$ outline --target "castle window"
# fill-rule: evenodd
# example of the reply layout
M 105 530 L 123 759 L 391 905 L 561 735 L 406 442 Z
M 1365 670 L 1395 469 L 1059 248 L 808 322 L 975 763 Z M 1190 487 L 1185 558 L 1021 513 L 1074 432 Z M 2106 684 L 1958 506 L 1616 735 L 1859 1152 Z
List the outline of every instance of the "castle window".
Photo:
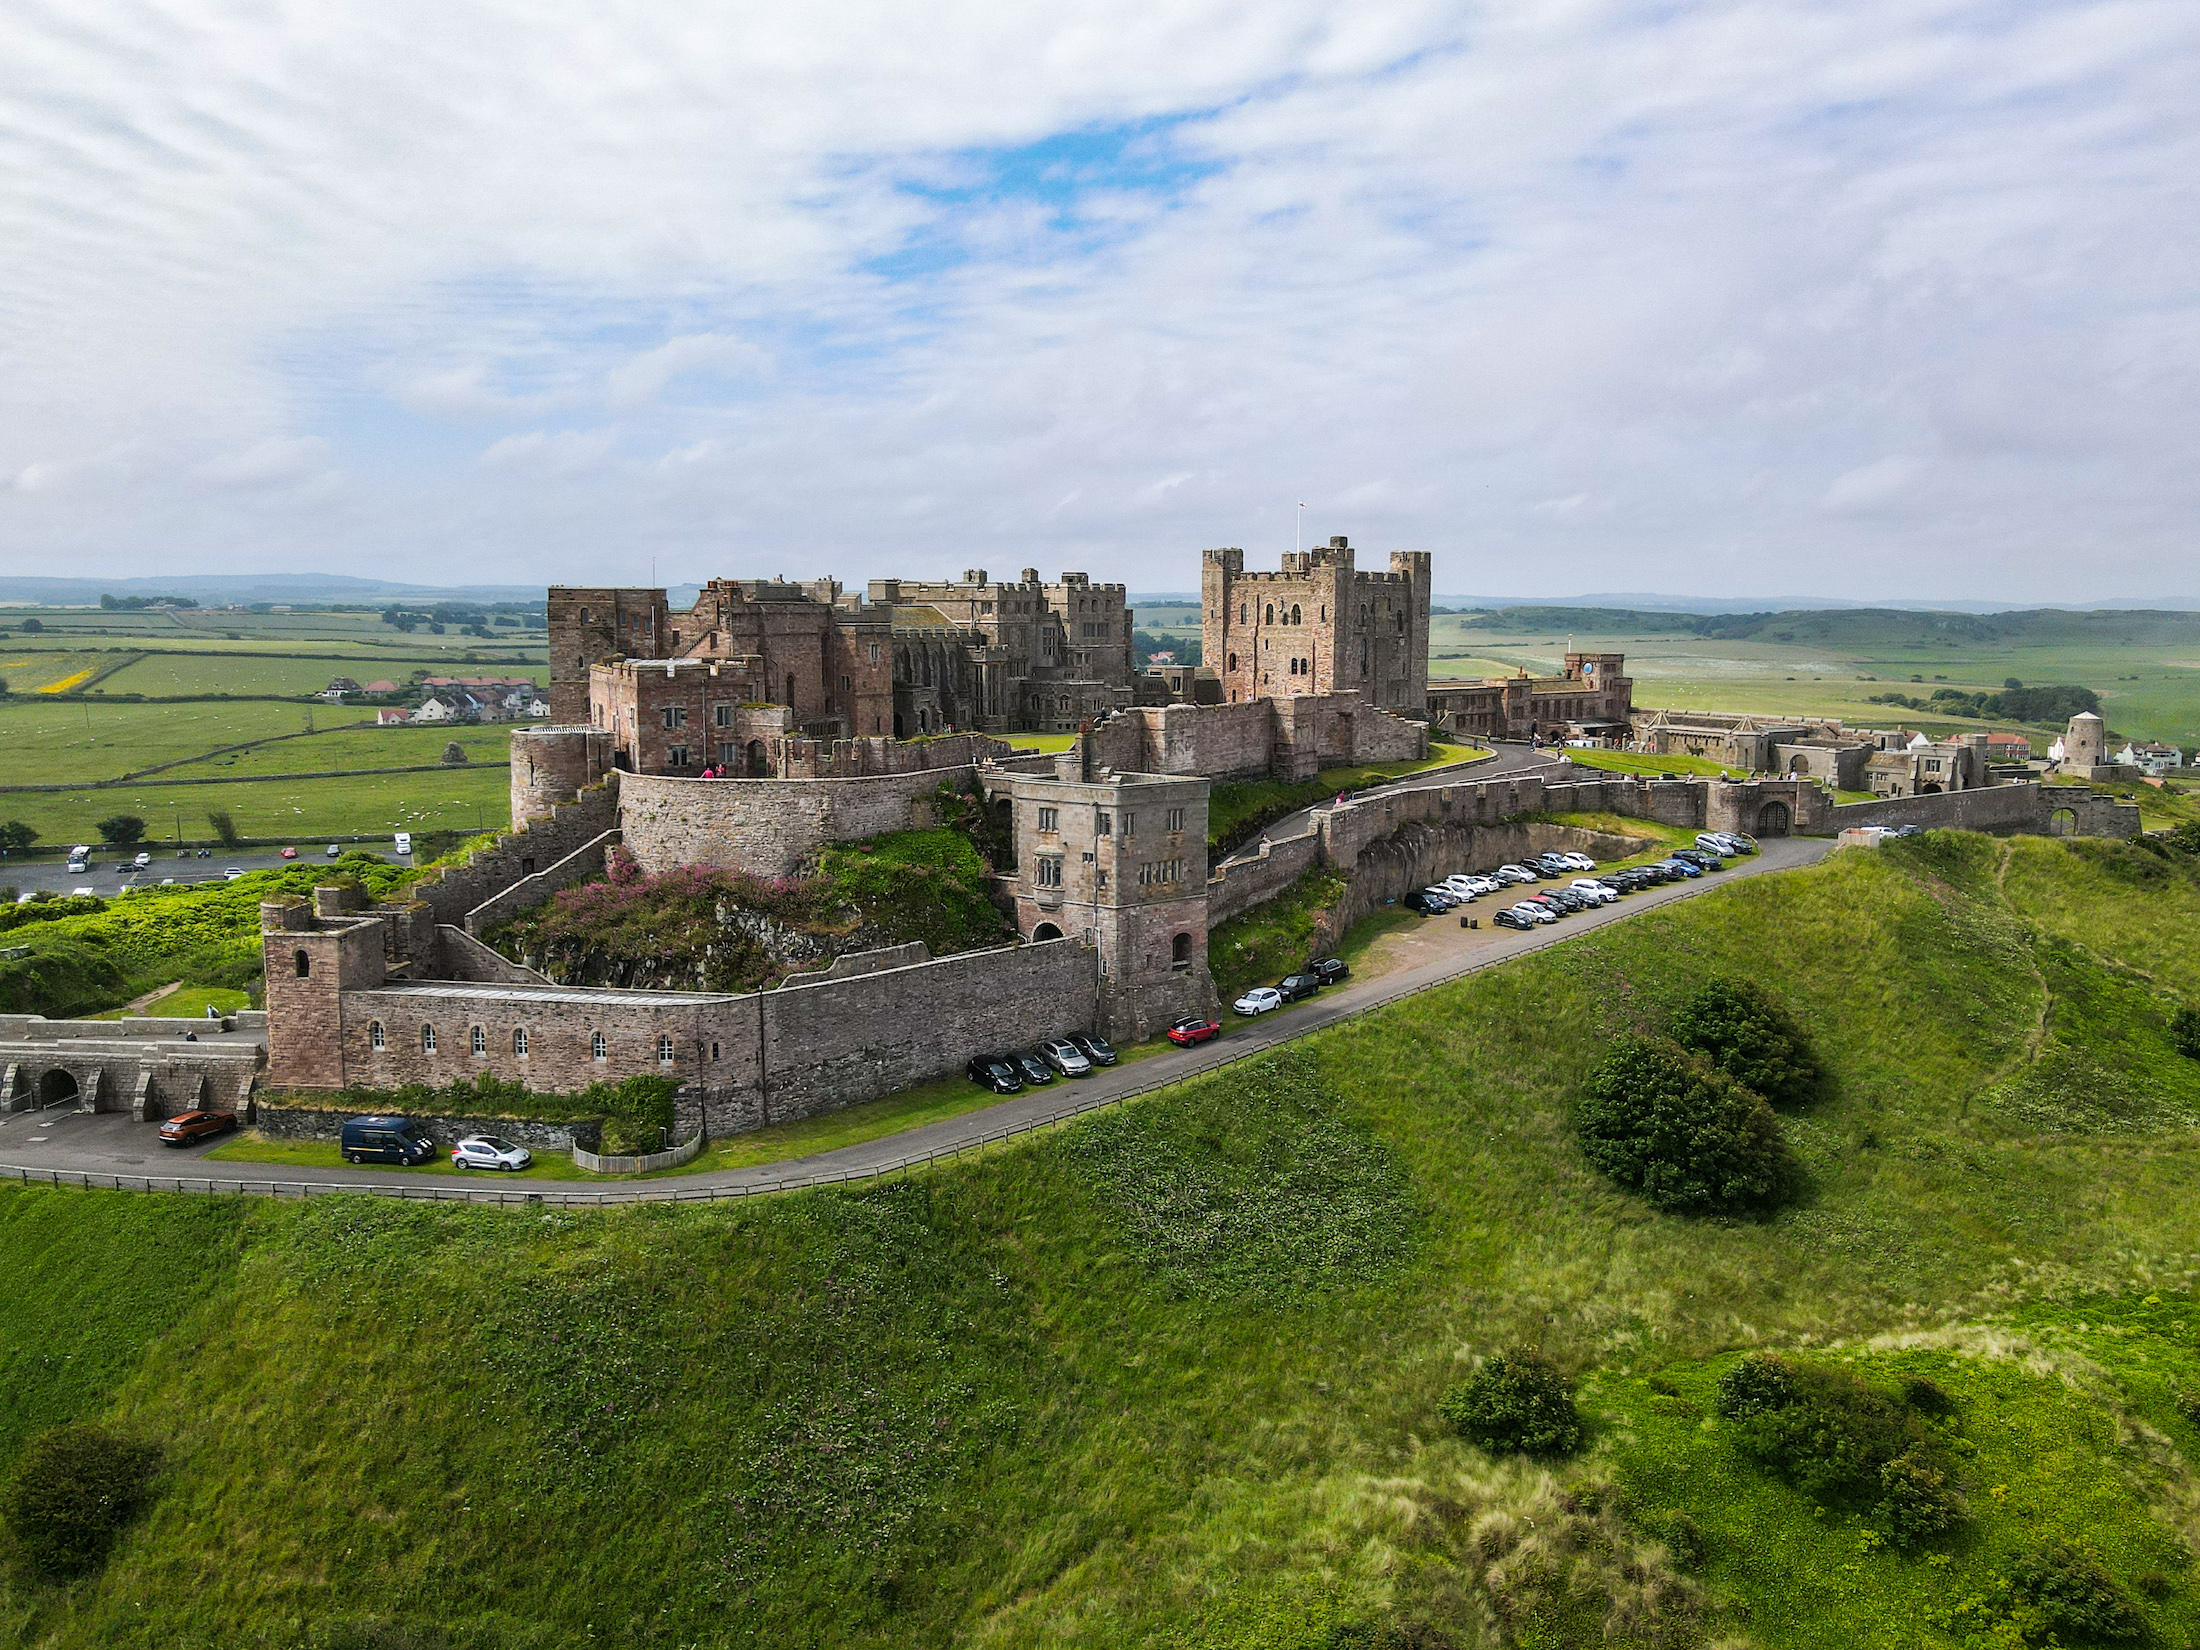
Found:
M 662 708 L 662 727 L 668 730 L 684 727 L 686 719 L 686 707 L 677 705 Z
M 657 1051 L 659 1064 L 671 1065 L 675 1059 L 675 1047 L 674 1040 L 668 1033 L 659 1036 Z
M 1043 806 L 1038 809 L 1038 818 L 1037 829 L 1042 832 L 1051 833 L 1058 830 L 1058 809 L 1050 806 Z
M 1170 832 L 1182 832 L 1186 826 L 1186 809 L 1180 807 L 1167 810 L 1165 829 Z
M 309 977 L 311 967 L 309 953 L 301 948 L 296 951 L 294 957 L 294 967 L 296 977 L 301 978 Z
M 1272 624 L 1274 621 L 1274 608 L 1273 604 L 1268 604 L 1264 606 L 1264 624 Z
M 674 767 L 683 767 L 689 765 L 689 748 L 684 745 L 668 747 L 667 756 L 668 765 Z
M 1105 810 L 1097 811 L 1095 831 L 1097 836 L 1104 837 L 1112 834 L 1112 825 L 1111 814 Z
M 599 1030 L 591 1033 L 590 1045 L 592 1060 L 603 1061 L 607 1058 L 607 1040 L 604 1033 Z
M 722 703 L 713 707 L 713 715 L 714 725 L 719 728 L 730 728 L 733 724 L 733 705 L 729 703 Z
M 525 1027 L 515 1028 L 512 1037 L 512 1049 L 515 1056 L 525 1057 L 529 1050 L 529 1034 Z
M 1327 623 L 1326 605 L 1325 604 L 1319 608 L 1318 622 Z
M 368 1030 L 368 1038 L 370 1049 L 377 1052 L 383 1051 L 386 1047 L 386 1036 L 383 1024 L 377 1020 L 370 1023 Z
M 1172 969 L 1179 971 L 1188 970 L 1192 959 L 1192 936 L 1188 933 L 1177 933 L 1172 940 Z
M 1235 652 L 1228 654 L 1228 670 L 1235 671 L 1238 667 L 1238 656 Z
M 847 675 L 840 676 L 840 687 L 843 692 L 847 692 L 852 690 L 852 677 Z
M 421 1029 L 420 1038 L 422 1052 L 433 1054 L 436 1050 L 436 1034 L 433 1026 L 424 1024 Z
M 1248 615 L 1248 604 L 1241 602 L 1240 611 L 1240 623 L 1246 622 Z
M 715 1041 L 710 1044 L 710 1057 L 715 1063 L 720 1057 L 720 1045 Z
M 1062 861 L 1058 858 L 1040 858 L 1035 861 L 1035 885 L 1042 888 L 1060 888 L 1062 884 Z
M 1302 622 L 1301 608 L 1295 603 L 1290 610 L 1290 623 L 1294 626 L 1299 626 Z
M 868 662 L 875 664 L 881 661 L 881 644 L 874 641 L 868 644 Z
M 487 1039 L 485 1029 L 479 1025 L 472 1027 L 470 1040 L 472 1052 L 475 1057 L 485 1057 L 488 1051 Z

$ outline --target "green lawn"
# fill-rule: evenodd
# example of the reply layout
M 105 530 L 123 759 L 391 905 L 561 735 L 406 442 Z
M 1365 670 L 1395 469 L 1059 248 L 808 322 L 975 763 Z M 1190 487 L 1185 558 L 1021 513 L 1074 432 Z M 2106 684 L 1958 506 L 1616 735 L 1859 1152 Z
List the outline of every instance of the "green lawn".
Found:
M 1998 1596 L 2016 1554 L 2048 1540 L 2085 1539 L 2164 1646 L 2200 1630 L 2189 1547 L 2200 1431 L 2176 1395 L 2200 1387 L 2192 1212 L 2200 1184 L 2200 1065 L 2173 1052 L 2168 1011 L 2200 986 L 2200 869 L 2137 846 L 1929 834 L 1789 873 L 1736 880 L 1316 1034 L 1286 1049 L 906 1182 L 725 1204 L 535 1213 L 344 1198 L 254 1204 L 0 1185 L 0 1250 L 19 1284 L 0 1304 L 14 1408 L 0 1435 L 80 1414 L 164 1443 L 156 1501 L 98 1576 L 56 1587 L 0 1563 L 0 1620 L 38 1646 L 337 1644 L 1084 1647 L 1609 1646 L 1608 1626 L 1659 1620 L 1667 1643 L 1962 1650 L 2019 1642 Z M 1597 1175 L 1571 1140 L 1569 1109 L 1614 1034 L 1658 1024 L 1698 981 L 1742 972 L 1786 1001 L 1830 1067 L 1826 1095 L 1782 1120 L 1807 1188 L 1775 1215 L 1733 1222 L 1661 1215 Z M 1708 1401 L 1719 1372 L 1753 1346 L 1932 1378 L 1945 1392 L 1969 1528 L 1905 1556 L 1753 1464 Z M 1449 1433 L 1436 1405 L 1479 1355 L 1525 1342 L 1579 1380 L 1590 1439 L 1572 1461 L 1495 1460 Z
M 1058 753 L 1072 748 L 1078 736 L 1074 733 L 1021 733 L 1003 736 L 1018 749 L 1046 753 Z
M 263 702 L 198 702 L 179 704 L 109 704 L 91 700 L 21 698 L 0 704 L 0 736 L 12 754 L 7 784 L 47 784 L 114 778 L 159 764 L 197 756 L 216 748 L 305 730 L 310 716 L 317 727 L 330 728 L 372 721 L 373 713 L 356 707 L 308 706 Z M 0 794 L 0 814 L 18 807 L 19 797 Z M 314 740 L 285 742 L 312 746 Z
M 1480 753 L 1472 747 L 1431 740 L 1429 756 L 1415 761 L 1324 769 L 1310 782 L 1296 783 L 1280 780 L 1224 781 L 1211 786 L 1208 835 L 1211 851 L 1228 852 L 1249 839 L 1261 826 L 1342 792 L 1363 788 L 1381 779 L 1401 777 L 1471 760 Z
M 337 1142 L 270 1138 L 249 1130 L 203 1154 L 201 1160 L 324 1168 L 403 1179 L 419 1177 L 461 1178 L 494 1185 L 507 1180 L 604 1180 L 577 1167 L 569 1154 L 534 1149 L 533 1161 L 527 1170 L 490 1172 L 460 1169 L 441 1151 L 420 1165 L 409 1167 L 378 1163 L 346 1164 Z
M 229 1014 L 251 1006 L 249 993 L 243 990 L 214 986 L 186 985 L 153 1002 L 140 1012 L 142 1017 L 204 1019 L 210 1007 L 223 1014 Z M 125 1018 L 125 1011 L 117 1008 L 90 1017 L 101 1019 Z
M 456 741 L 467 754 L 469 762 L 501 765 L 508 762 L 513 725 L 507 722 L 468 726 L 356 726 L 277 742 L 184 765 L 160 776 L 183 779 L 225 777 L 236 775 L 362 770 L 440 763 L 447 744 Z
M 20 819 L 41 833 L 41 845 L 97 840 L 92 826 L 98 819 L 123 812 L 145 818 L 157 862 L 160 844 L 179 834 L 185 840 L 212 841 L 208 812 L 226 809 L 241 835 L 304 847 L 363 834 L 386 838 L 392 830 L 469 830 L 500 823 L 509 818 L 509 769 L 476 763 L 427 773 L 240 783 L 225 781 L 155 787 L 125 786 L 94 791 L 0 794 L 0 818 Z
M 391 650 L 364 651 L 300 646 L 298 657 L 272 655 L 264 642 L 247 651 L 242 644 L 191 651 L 156 651 L 98 684 L 112 694 L 176 695 L 209 692 L 299 695 L 318 694 L 339 674 L 365 684 L 378 679 L 403 684 L 414 670 L 437 675 L 546 676 L 546 665 L 456 666 L 446 654 Z M 157 641 L 154 646 L 167 649 L 175 644 Z
M 1655 777 L 1671 775 L 1716 776 L 1734 771 L 1716 761 L 1684 754 L 1652 755 L 1605 749 L 1568 749 L 1563 754 L 1578 766 L 1619 773 Z

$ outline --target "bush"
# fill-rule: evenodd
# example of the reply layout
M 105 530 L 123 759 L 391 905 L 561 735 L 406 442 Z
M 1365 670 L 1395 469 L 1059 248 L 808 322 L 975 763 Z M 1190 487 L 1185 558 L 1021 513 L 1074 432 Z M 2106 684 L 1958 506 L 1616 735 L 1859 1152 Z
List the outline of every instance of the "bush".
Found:
M 1719 977 L 1703 984 L 1683 1003 L 1672 1019 L 1670 1034 L 1675 1042 L 1704 1056 L 1712 1065 L 1775 1104 L 1804 1102 L 1817 1094 L 1824 1072 L 1801 1027 L 1777 1001 L 1753 982 Z
M 1490 1452 L 1547 1455 L 1569 1454 L 1579 1447 L 1584 1429 L 1569 1382 L 1538 1352 L 1521 1349 L 1491 1356 L 1469 1379 L 1451 1388 L 1440 1404 L 1440 1414 L 1461 1434 Z
M 2169 1026 L 2170 1039 L 2179 1053 L 2189 1058 L 2200 1059 L 2200 1012 L 2189 1006 L 2181 1005 L 2173 1011 Z
M 1595 1166 L 1660 1209 L 1672 1212 L 1714 1212 L 1768 1206 L 1790 1194 L 1797 1176 L 1774 1113 L 1760 1096 L 1669 1040 L 1631 1035 L 1622 1039 L 1592 1075 L 1575 1119 L 1585 1154 Z
M 1847 1368 L 1793 1362 L 1772 1353 L 1757 1353 L 1740 1360 L 1720 1379 L 1718 1412 L 1734 1424 L 1738 1448 L 1816 1499 L 1865 1505 L 1898 1544 L 1907 1546 L 1957 1527 L 1968 1514 L 1941 1440 L 1907 1398 L 1911 1386 L 1924 1387 L 1947 1410 L 1954 1406 L 1933 1382 L 1908 1382 L 1901 1397 L 1882 1392 Z
M 93 1424 L 73 1423 L 52 1427 L 34 1437 L 25 1448 L 6 1492 L 6 1516 L 33 1568 L 52 1576 L 76 1575 L 98 1566 L 117 1535 L 149 1503 L 151 1483 L 159 1462 L 159 1447 L 130 1441 Z
M 2114 1640 L 2139 1638 L 2145 1634 L 2145 1622 L 2137 1607 L 2088 1542 L 2055 1542 L 2019 1557 L 2011 1571 L 2012 1592 L 2039 1612 L 2045 1625 L 2053 1631 Z
M 447 742 L 440 759 L 444 765 L 454 765 L 465 764 L 468 760 L 467 754 L 461 742 L 455 740 Z

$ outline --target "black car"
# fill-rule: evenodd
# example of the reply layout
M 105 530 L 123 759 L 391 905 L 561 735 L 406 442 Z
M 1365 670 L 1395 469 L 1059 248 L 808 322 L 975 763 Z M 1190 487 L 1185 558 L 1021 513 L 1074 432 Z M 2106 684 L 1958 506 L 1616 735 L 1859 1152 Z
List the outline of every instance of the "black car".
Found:
M 1672 857 L 1694 865 L 1705 872 L 1725 869 L 1725 863 L 1722 857 L 1703 850 L 1688 848 L 1674 850 Z
M 1589 902 L 1579 895 L 1567 889 L 1555 889 L 1546 892 L 1542 897 L 1557 903 L 1570 914 L 1576 914 L 1589 908 Z
M 1052 1066 L 1038 1053 L 1031 1051 L 1017 1051 L 1008 1056 L 1014 1063 L 1025 1084 L 1036 1087 L 1052 1082 L 1056 1075 Z
M 1318 976 L 1312 973 L 1294 973 L 1279 980 L 1276 988 L 1285 1002 L 1293 1002 L 1316 994 L 1321 988 L 1322 982 Z
M 1332 985 L 1348 977 L 1350 971 L 1348 965 L 1337 957 L 1309 961 L 1304 971 L 1313 975 L 1325 986 Z
M 1540 906 L 1562 919 L 1573 914 L 1570 909 L 1553 898 L 1549 892 L 1538 892 L 1521 903 Z
M 1495 913 L 1493 920 L 1496 925 L 1516 929 L 1531 930 L 1537 925 L 1530 919 L 1509 908 L 1503 908 Z
M 1446 907 L 1422 893 L 1414 892 L 1401 898 L 1399 903 L 1406 908 L 1424 916 L 1440 914 Z
M 1107 1040 L 1095 1034 L 1089 1035 L 1072 1033 L 1067 1040 L 1077 1047 L 1096 1066 L 1112 1066 L 1118 1062 L 1118 1054 Z
M 967 1075 L 974 1081 L 996 1093 L 1009 1094 L 1021 1092 L 1024 1086 L 1018 1067 L 1005 1058 L 997 1055 L 981 1055 L 971 1058 L 966 1067 Z

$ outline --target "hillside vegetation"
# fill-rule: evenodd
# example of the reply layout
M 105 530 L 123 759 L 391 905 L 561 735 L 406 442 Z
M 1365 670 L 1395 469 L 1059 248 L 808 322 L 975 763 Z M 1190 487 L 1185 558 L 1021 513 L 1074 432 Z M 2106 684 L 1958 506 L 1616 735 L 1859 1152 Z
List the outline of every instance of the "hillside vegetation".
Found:
M 2190 861 L 2129 845 L 1935 834 L 1713 889 L 927 1179 L 733 1204 L 525 1213 L 344 1199 L 246 1205 L 0 1186 L 9 1390 L 38 1397 L 0 1426 L 0 1452 L 64 1420 L 163 1446 L 149 1506 L 91 1575 L 46 1580 L 0 1550 L 0 1622 L 19 1645 L 532 1647 L 602 1645 L 1376 1647 L 1750 1644 L 1785 1650 L 2192 1642 L 2200 1509 L 2199 1068 L 2171 1040 L 2174 1011 L 2200 995 L 2200 878 Z M 1798 1175 L 1785 1203 L 1745 1219 L 1662 1213 L 1591 1165 L 1574 1115 L 1616 1037 L 1703 1035 L 1703 987 L 1748 979 L 1823 1063 L 1812 1084 L 1785 1083 L 1776 1129 Z

